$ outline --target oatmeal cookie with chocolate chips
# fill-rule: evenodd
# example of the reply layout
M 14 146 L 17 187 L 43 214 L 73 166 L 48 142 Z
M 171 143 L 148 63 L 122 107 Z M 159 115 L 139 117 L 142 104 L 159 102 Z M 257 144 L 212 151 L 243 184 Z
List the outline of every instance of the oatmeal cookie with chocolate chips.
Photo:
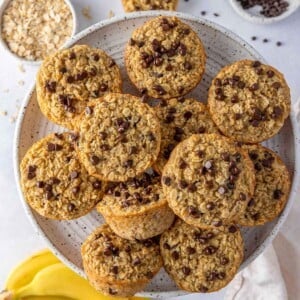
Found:
M 125 12 L 129 12 L 138 11 L 143 10 L 141 11 L 152 10 L 176 10 L 178 4 L 178 0 L 122 0 L 123 5 Z
M 77 157 L 73 143 L 77 136 L 70 133 L 65 133 L 61 134 L 51 134 L 36 143 L 28 150 L 23 159 L 20 166 L 21 180 L 21 184 L 24 196 L 29 205 L 41 215 L 50 219 L 65 220 L 74 219 L 83 216 L 93 209 L 102 198 L 105 186 L 96 178 L 89 175 Z
M 120 237 L 132 240 L 136 239 L 141 240 L 153 237 L 160 234 L 170 227 L 174 220 L 174 213 L 169 207 L 166 199 L 163 193 L 159 175 L 155 173 L 151 174 L 146 173 L 136 178 L 130 180 L 124 183 L 109 183 L 102 201 L 98 202 L 97 209 L 104 217 L 106 221 L 114 232 Z
M 168 99 L 181 96 L 186 94 L 196 87 L 200 81 L 205 70 L 206 57 L 204 47 L 197 34 L 186 24 L 182 22 L 176 17 L 163 17 L 161 16 L 148 21 L 142 26 L 134 31 L 125 51 L 125 63 L 128 75 L 133 84 L 143 93 L 155 98 Z
M 111 93 L 104 96 L 101 100 L 94 104 L 87 107 L 79 125 L 80 136 L 78 142 L 78 149 L 80 158 L 90 174 L 106 181 L 125 181 L 142 173 L 154 163 L 159 153 L 161 137 L 159 121 L 153 109 L 146 104 L 142 103 L 139 98 L 131 95 Z
M 262 64 L 258 61 L 242 60 L 225 67 L 220 71 L 213 81 L 209 91 L 208 100 L 208 106 L 213 120 L 224 135 L 246 143 L 257 143 L 268 139 L 279 132 L 290 112 L 290 90 L 282 74 L 277 70 L 270 66 Z
M 40 108 L 43 113 L 47 118 L 55 123 L 66 127 L 72 130 L 76 129 L 76 125 L 81 114 L 90 101 L 98 98 L 109 92 L 121 92 L 122 82 L 119 68 L 113 59 L 107 55 L 104 51 L 84 45 L 78 45 L 69 49 L 65 49 L 57 52 L 44 60 L 38 73 L 36 83 L 37 97 Z
M 249 202 L 245 212 L 241 216 L 238 220 L 238 223 L 244 226 L 255 226 L 264 224 L 267 222 L 271 221 L 279 215 L 283 209 L 289 196 L 290 186 L 290 178 L 289 173 L 285 165 L 282 161 L 279 156 L 272 151 L 260 145 L 252 145 L 250 146 L 246 145 L 242 147 L 248 151 L 249 157 L 253 161 L 255 170 L 256 184 L 254 195 L 252 199 Z
M 253 195 L 255 183 L 255 177 L 252 163 L 245 151 L 236 146 L 234 142 L 227 138 L 216 134 L 202 134 L 200 135 L 193 135 L 176 146 L 163 170 L 162 178 L 163 190 L 167 198 L 170 207 L 174 212 L 177 215 L 187 223 L 198 227 L 207 228 L 217 227 L 232 223 L 239 215 L 245 211 L 248 202 Z
M 161 101 L 159 105 L 155 107 L 156 114 L 160 120 L 162 134 L 161 149 L 157 160 L 154 165 L 154 168 L 160 173 L 162 173 L 163 168 L 169 158 L 172 151 L 179 142 L 187 138 L 193 134 L 212 133 L 218 133 L 218 130 L 211 118 L 205 105 L 194 99 L 186 99 L 182 97 L 177 99 L 174 98 L 167 101 Z
M 145 287 L 160 269 L 162 266 L 162 259 L 160 253 L 158 242 L 156 239 L 150 239 L 143 241 L 131 241 L 121 238 L 114 233 L 106 223 L 95 230 L 86 240 L 83 244 L 81 250 L 84 269 L 89 280 L 95 289 L 109 296 L 124 297 L 132 296 Z
M 162 234 L 160 241 L 160 248 L 164 263 L 164 268 L 173 279 L 179 288 L 191 292 L 196 292 L 205 293 L 217 291 L 227 285 L 233 278 L 237 272 L 243 260 L 244 249 L 243 240 L 239 229 L 234 225 L 229 225 L 221 230 L 217 229 L 204 229 L 196 228 L 185 223 L 181 220 L 177 220 L 174 226 Z

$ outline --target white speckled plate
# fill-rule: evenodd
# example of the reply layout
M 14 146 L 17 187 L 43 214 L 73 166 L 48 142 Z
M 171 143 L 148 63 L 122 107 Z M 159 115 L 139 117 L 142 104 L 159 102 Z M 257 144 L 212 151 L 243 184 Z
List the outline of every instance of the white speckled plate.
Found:
M 92 232 L 94 228 L 101 224 L 104 220 L 95 211 L 77 220 L 71 221 L 54 221 L 43 218 L 30 209 L 24 199 L 19 183 L 20 176 L 19 171 L 19 164 L 28 148 L 36 141 L 51 132 L 64 130 L 46 119 L 40 111 L 36 100 L 36 96 L 33 88 L 24 100 L 23 109 L 19 117 L 15 135 L 14 152 L 15 171 L 19 192 L 26 212 L 37 232 L 44 237 L 52 251 L 65 263 L 80 275 L 84 276 L 80 254 L 80 247 L 85 238 Z M 205 46 L 208 56 L 205 76 L 199 85 L 190 95 L 203 100 L 207 99 L 207 90 L 212 79 L 220 68 L 234 61 L 247 58 L 263 60 L 258 53 L 245 42 L 231 32 L 210 22 L 189 15 L 178 13 L 164 12 L 165 15 L 176 15 L 190 25 L 199 35 Z M 243 229 L 243 234 L 245 241 L 245 259 L 240 269 L 248 265 L 254 259 L 269 245 L 287 216 L 289 210 L 296 195 L 296 182 L 300 182 L 298 171 L 295 170 L 295 162 L 299 160 L 299 137 L 297 137 L 295 116 L 290 117 L 279 135 L 266 142 L 267 146 L 275 150 L 283 159 L 290 170 L 293 181 L 291 196 L 281 216 L 272 222 L 260 227 Z M 151 17 L 158 15 L 162 12 L 139 12 L 120 17 L 116 17 L 99 23 L 78 34 L 70 41 L 68 47 L 77 44 L 86 44 L 103 49 L 111 55 L 121 67 L 124 80 L 124 91 L 130 93 L 137 94 L 137 92 L 129 82 L 126 75 L 123 62 L 124 45 L 130 37 L 132 31 Z M 162 269 L 161 271 L 141 294 L 158 298 L 163 298 L 186 294 L 179 290 Z

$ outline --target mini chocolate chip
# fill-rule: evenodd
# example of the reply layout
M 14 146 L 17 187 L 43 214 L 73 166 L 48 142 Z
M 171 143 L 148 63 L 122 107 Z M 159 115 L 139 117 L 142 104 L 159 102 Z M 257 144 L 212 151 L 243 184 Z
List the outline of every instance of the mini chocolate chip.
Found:
M 43 181 L 37 181 L 36 187 L 37 186 L 39 188 L 43 188 L 45 184 Z
M 193 253 L 197 253 L 196 252 L 195 248 L 188 246 L 187 249 L 187 253 L 190 255 L 195 254 Z
M 192 193 L 197 191 L 197 188 L 195 183 L 191 183 L 188 187 L 187 189 L 189 193 L 190 191 Z
M 27 175 L 27 179 L 30 180 L 36 177 L 36 173 L 34 172 L 28 172 Z
M 133 160 L 130 159 L 125 162 L 124 163 L 124 167 L 127 168 L 131 168 L 133 165 Z
M 141 264 L 141 261 L 138 257 L 136 258 L 132 261 L 133 266 L 136 266 Z
M 230 154 L 227 152 L 223 152 L 222 154 L 221 152 L 221 157 L 224 161 L 229 162 L 230 160 Z
M 201 291 L 201 293 L 205 293 L 209 290 L 208 289 L 207 287 L 203 285 L 199 285 L 198 289 L 200 293 Z
M 219 227 L 223 225 L 221 224 L 223 224 L 221 220 L 217 221 L 212 221 L 212 225 L 216 227 Z
M 131 155 L 139 153 L 138 152 L 138 148 L 136 146 L 132 146 L 129 150 L 129 154 Z
M 104 92 L 108 90 L 108 85 L 104 83 L 100 84 L 100 88 L 99 86 L 100 90 L 100 91 Z
M 139 41 L 136 43 L 139 48 L 143 47 L 145 44 L 145 42 L 141 41 Z
M 229 261 L 228 258 L 225 257 L 221 257 L 220 262 L 221 265 L 225 265 L 228 264 Z
M 97 75 L 97 68 L 96 67 L 92 67 L 88 74 L 89 76 L 93 77 Z M 97 90 L 93 92 L 95 93 L 93 94 L 98 94 L 99 92 L 99 90 Z
M 64 74 L 65 73 L 67 72 L 67 68 L 65 67 L 61 67 L 59 70 L 59 72 Z
M 50 200 L 53 196 L 53 192 L 51 191 L 46 191 L 45 196 L 47 200 Z
M 201 134 L 205 133 L 206 132 L 206 128 L 204 126 L 200 126 L 198 129 L 198 133 Z
M 235 233 L 237 231 L 237 227 L 233 225 L 231 225 L 228 229 L 229 232 L 231 233 Z
M 211 189 L 214 187 L 214 184 L 212 180 L 209 180 L 205 182 L 205 184 L 206 188 Z
M 201 167 L 203 168 L 200 168 L 199 172 L 201 175 L 205 175 L 207 173 L 207 169 L 205 167 Z
M 185 266 L 183 266 L 182 269 L 183 274 L 187 276 L 190 274 L 191 270 L 189 267 Z
M 272 87 L 278 90 L 280 87 L 281 89 L 281 83 L 279 82 L 274 82 L 272 85 Z
M 268 77 L 268 78 L 272 78 L 275 74 L 273 70 L 268 70 L 266 73 Z
M 218 94 L 217 96 L 216 94 L 216 99 L 220 101 L 226 100 L 224 99 L 226 98 L 224 94 Z
M 216 78 L 214 82 L 215 86 L 219 87 L 223 84 L 222 83 L 221 79 L 217 78 Z
M 208 246 L 203 250 L 204 254 L 209 255 L 210 255 L 214 254 L 217 250 L 217 248 L 212 245 Z
M 246 201 L 247 197 L 244 193 L 241 192 L 239 195 L 239 199 L 242 201 Z
M 263 69 L 261 68 L 256 68 L 255 71 L 257 75 L 262 75 L 263 73 Z
M 273 194 L 273 198 L 276 200 L 278 200 L 283 196 L 283 192 L 279 189 L 275 189 L 277 190 L 274 190 Z
M 196 207 L 189 205 L 188 208 L 188 214 L 194 217 L 194 218 L 198 218 L 200 215 L 200 213 Z
M 184 169 L 187 168 L 188 165 L 182 158 L 179 163 L 179 167 L 180 169 Z
M 179 259 L 179 255 L 178 251 L 173 251 L 171 255 L 174 260 L 178 260 Z
M 108 151 L 110 148 L 108 144 L 102 144 L 100 147 L 100 149 L 104 151 Z
M 232 96 L 231 101 L 233 103 L 238 103 L 239 101 L 239 99 L 237 95 L 233 95 L 235 96 Z
M 67 83 L 72 83 L 76 80 L 75 79 L 74 77 L 70 75 L 69 77 L 68 75 L 66 79 Z
M 92 165 L 96 165 L 100 162 L 100 158 L 98 156 L 94 155 L 93 154 L 90 158 L 90 161 Z
M 199 158 L 203 158 L 205 156 L 205 152 L 202 150 L 198 150 L 196 154 Z
M 163 64 L 164 60 L 161 58 L 155 58 L 154 61 L 154 65 L 157 66 L 161 66 Z
M 219 272 L 217 276 L 219 280 L 223 280 L 226 276 L 224 272 L 220 272 L 220 274 Z
M 252 219 L 256 221 L 260 218 L 260 213 L 256 213 L 252 215 L 251 214 Z
M 110 59 L 109 62 L 108 67 L 110 68 L 116 65 L 116 62 L 112 59 Z
M 250 91 L 255 91 L 259 89 L 259 87 L 258 83 L 255 83 L 253 84 L 249 87 Z
M 185 56 L 187 52 L 187 47 L 182 43 L 180 43 L 177 49 L 178 53 L 183 56 Z
M 239 81 L 238 83 L 238 87 L 241 89 L 243 89 L 245 87 L 245 83 L 243 81 Z
M 96 181 L 92 184 L 94 189 L 97 189 L 95 190 L 101 189 L 102 185 L 101 181 Z
M 80 187 L 77 186 L 72 188 L 72 193 L 74 194 L 78 194 L 80 190 Z
M 109 287 L 109 294 L 112 295 L 116 295 L 118 293 L 117 290 L 115 290 Z
M 172 69 L 173 69 L 171 64 L 168 64 L 165 69 L 167 71 L 172 71 Z
M 282 114 L 283 113 L 281 107 L 277 106 L 275 106 L 273 110 L 273 112 L 271 116 L 274 120 L 275 119 L 279 118 Z
M 181 94 L 184 92 L 184 87 L 180 86 L 179 88 L 178 86 L 178 93 Z
M 111 256 L 112 254 L 112 252 L 110 248 L 108 247 L 104 249 L 103 254 L 106 256 Z
M 207 273 L 206 278 L 207 281 L 215 281 L 217 277 L 218 274 L 214 271 Z
M 255 204 L 255 200 L 253 198 L 249 200 L 251 201 L 248 202 L 248 207 L 254 206 Z
M 183 189 L 187 188 L 188 184 L 186 181 L 182 180 L 181 179 L 178 183 L 179 188 Z
M 187 70 L 191 70 L 193 67 L 191 63 L 189 62 L 185 62 L 184 64 L 184 68 Z
M 151 279 L 153 277 L 153 273 L 149 271 L 145 274 L 148 279 Z
M 167 185 L 165 186 L 170 186 L 171 185 L 171 181 L 172 181 L 170 177 L 166 176 L 163 176 L 162 179 L 163 184 Z
M 69 203 L 67 207 L 68 212 L 73 212 L 76 207 L 75 206 L 73 203 Z
M 80 81 L 86 79 L 88 75 L 89 74 L 85 71 L 84 71 L 80 73 L 76 75 L 75 74 L 75 79 L 76 81 Z
M 53 177 L 49 180 L 49 184 L 52 185 L 56 185 L 60 183 L 60 180 L 58 178 L 54 177 Z
M 148 136 L 149 141 L 155 141 L 156 139 L 153 133 L 151 131 L 150 133 L 149 131 Z
M 209 210 L 213 210 L 215 207 L 214 203 L 210 202 L 208 204 L 207 202 L 206 208 Z
M 253 120 L 249 123 L 254 127 L 258 127 L 260 123 L 261 122 L 257 120 Z
M 118 271 L 118 266 L 114 266 L 111 268 L 111 272 L 116 275 L 117 275 L 119 270 Z
M 56 92 L 56 87 L 57 83 L 54 81 L 46 81 L 45 86 L 45 87 L 49 92 L 54 93 Z
M 242 114 L 240 113 L 235 113 L 234 117 L 236 121 L 237 120 L 240 120 L 242 118 Z
M 164 123 L 169 124 L 173 122 L 175 118 L 173 115 L 168 114 L 165 119 L 164 122 Z
M 134 39 L 130 38 L 129 43 L 130 46 L 134 46 L 136 43 Z
M 63 146 L 59 144 L 49 143 L 47 145 L 47 150 L 50 152 L 55 151 L 59 151 L 63 149 Z
M 157 93 L 158 92 L 159 95 L 165 95 L 166 93 L 165 89 L 160 85 L 154 85 L 153 87 L 153 91 L 154 89 Z
M 259 61 L 255 61 L 252 63 L 252 67 L 256 68 L 261 66 L 261 62 Z

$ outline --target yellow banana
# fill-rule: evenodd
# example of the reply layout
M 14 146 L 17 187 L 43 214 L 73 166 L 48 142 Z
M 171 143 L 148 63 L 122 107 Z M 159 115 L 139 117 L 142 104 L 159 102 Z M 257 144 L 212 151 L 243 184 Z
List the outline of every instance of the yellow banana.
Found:
M 63 297 L 70 298 L 76 300 L 115 300 L 116 298 L 105 296 L 99 293 L 84 279 L 65 266 L 61 263 L 57 263 L 49 266 L 40 271 L 34 278 L 32 282 L 16 291 L 15 291 L 14 295 L 16 299 L 22 299 L 26 297 L 33 296 L 50 296 Z M 126 298 L 119 298 L 122 299 L 128 299 Z
M 17 266 L 10 274 L 5 284 L 5 289 L 11 291 L 18 289 L 28 284 L 32 281 L 34 277 L 39 271 L 52 264 L 60 262 L 49 250 L 43 250 L 33 255 Z

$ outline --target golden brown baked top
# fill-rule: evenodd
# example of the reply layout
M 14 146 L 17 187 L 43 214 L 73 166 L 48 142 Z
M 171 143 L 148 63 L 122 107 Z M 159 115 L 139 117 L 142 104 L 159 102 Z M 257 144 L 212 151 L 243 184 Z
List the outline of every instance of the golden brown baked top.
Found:
M 126 12 L 130 12 L 144 10 L 161 10 L 159 9 L 166 10 L 175 10 L 177 6 L 178 0 L 122 0 L 123 5 L 124 9 Z

